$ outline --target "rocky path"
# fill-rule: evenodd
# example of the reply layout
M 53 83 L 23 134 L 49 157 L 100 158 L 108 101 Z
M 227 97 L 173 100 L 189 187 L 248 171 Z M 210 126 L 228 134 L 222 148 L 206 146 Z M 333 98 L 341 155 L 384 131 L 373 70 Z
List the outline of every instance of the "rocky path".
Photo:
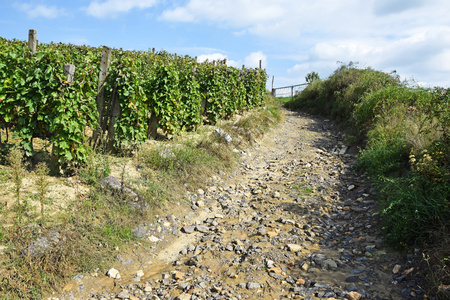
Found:
M 333 128 L 330 121 L 286 111 L 286 121 L 263 138 L 257 146 L 243 154 L 244 159 L 236 173 L 229 177 L 216 176 L 205 188 L 190 196 L 192 211 L 160 217 L 159 223 L 140 228 L 142 235 L 155 241 L 155 247 L 148 249 L 137 247 L 135 252 L 123 257 L 115 268 L 120 275 L 111 270 L 109 276 L 102 274 L 81 275 L 65 288 L 58 299 L 284 299 L 403 299 L 424 297 L 417 285 L 410 277 L 411 267 L 400 261 L 383 247 L 377 222 L 376 201 L 365 177 L 355 173 L 353 168 L 355 159 L 342 142 L 344 137 Z

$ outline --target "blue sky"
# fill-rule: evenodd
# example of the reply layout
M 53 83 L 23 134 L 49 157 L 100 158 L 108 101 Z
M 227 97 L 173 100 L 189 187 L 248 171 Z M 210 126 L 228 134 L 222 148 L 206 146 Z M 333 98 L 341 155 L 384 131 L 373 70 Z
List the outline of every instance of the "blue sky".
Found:
M 242 0 L 81 0 L 66 1 L 46 0 L 3 0 L 0 4 L 0 36 L 9 39 L 27 40 L 29 29 L 37 29 L 38 40 L 42 43 L 58 42 L 139 50 L 155 49 L 206 59 L 228 58 L 228 64 L 238 67 L 257 67 L 260 58 L 270 77 L 275 76 L 274 87 L 303 83 L 306 74 L 315 70 L 322 79 L 327 77 L 339 66 L 339 62 L 358 62 L 360 67 L 368 67 L 387 72 L 396 71 L 402 78 L 419 85 L 450 87 L 450 1 L 446 0 Z

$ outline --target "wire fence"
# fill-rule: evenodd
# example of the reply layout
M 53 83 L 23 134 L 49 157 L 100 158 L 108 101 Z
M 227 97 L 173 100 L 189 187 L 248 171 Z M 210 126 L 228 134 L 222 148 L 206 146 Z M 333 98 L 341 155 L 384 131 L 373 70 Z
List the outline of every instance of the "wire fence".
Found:
M 308 84 L 309 83 L 302 83 L 304 84 L 299 84 L 295 85 L 282 87 L 276 88 L 272 88 L 272 95 L 275 97 L 292 97 L 296 95 L 302 91 Z

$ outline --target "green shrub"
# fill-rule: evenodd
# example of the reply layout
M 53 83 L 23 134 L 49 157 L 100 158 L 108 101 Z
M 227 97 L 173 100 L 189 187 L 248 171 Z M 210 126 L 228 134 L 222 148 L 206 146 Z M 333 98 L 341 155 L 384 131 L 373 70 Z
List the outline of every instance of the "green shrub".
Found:
M 358 167 L 372 175 L 373 181 L 379 192 L 383 219 L 383 226 L 386 240 L 393 248 L 405 248 L 422 245 L 431 242 L 432 233 L 436 230 L 450 224 L 450 196 L 448 146 L 440 129 L 441 124 L 436 117 L 431 117 L 427 112 L 431 103 L 432 92 L 423 88 L 398 87 L 390 86 L 373 92 L 366 95 L 354 111 L 354 115 L 360 127 L 370 129 L 367 133 L 367 146 L 358 156 Z
M 402 249 L 411 247 L 411 245 L 422 245 L 428 243 L 433 233 L 441 228 L 445 224 L 449 224 L 450 205 L 449 200 L 450 190 L 448 185 L 437 185 L 432 180 L 416 174 L 410 174 L 404 177 L 390 178 L 387 177 L 379 178 L 376 184 L 380 191 L 381 209 L 383 221 L 383 230 L 385 239 L 393 248 Z
M 405 141 L 400 139 L 399 139 L 376 143 L 361 151 L 358 158 L 358 167 L 363 170 L 367 170 L 372 176 L 388 176 L 393 175 L 398 176 L 403 172 L 408 171 L 408 148 Z
M 409 86 L 400 82 L 396 73 L 388 74 L 368 68 L 360 70 L 352 63 L 340 66 L 328 79 L 313 81 L 298 95 L 286 104 L 289 108 L 300 109 L 334 118 L 342 126 L 349 129 L 348 132 L 362 149 L 358 155 L 357 168 L 369 174 L 378 191 L 384 230 L 386 240 L 394 248 L 407 248 L 422 245 L 427 242 L 432 242 L 432 233 L 440 228 L 447 228 L 450 224 L 450 139 L 450 122 L 449 89 L 436 88 L 430 89 Z
M 294 109 L 305 109 L 313 113 L 335 118 L 340 124 L 350 126 L 354 125 L 353 114 L 354 107 L 359 103 L 364 95 L 373 91 L 383 88 L 387 85 L 399 85 L 399 80 L 397 76 L 374 70 L 370 68 L 362 69 L 358 69 L 353 62 L 347 65 L 342 64 L 331 76 L 324 80 L 314 80 L 298 95 L 291 101 L 286 106 Z

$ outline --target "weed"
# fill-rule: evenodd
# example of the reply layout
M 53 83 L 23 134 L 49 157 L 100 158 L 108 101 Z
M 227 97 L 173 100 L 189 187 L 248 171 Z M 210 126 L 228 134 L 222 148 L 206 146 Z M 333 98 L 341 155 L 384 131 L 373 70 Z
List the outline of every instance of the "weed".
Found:
M 98 181 L 108 176 L 111 173 L 110 164 L 107 156 L 105 155 L 90 153 L 87 158 L 87 162 L 84 167 L 78 170 L 78 174 L 82 181 L 90 185 L 97 185 Z
M 396 74 L 387 74 L 369 69 L 358 69 L 352 64 L 341 66 L 327 79 L 313 81 L 298 95 L 286 104 L 289 108 L 300 109 L 334 118 L 345 128 L 350 128 L 348 133 L 353 143 L 362 149 L 358 155 L 357 168 L 369 173 L 378 193 L 383 223 L 384 237 L 391 247 L 404 250 L 414 247 L 426 247 L 431 244 L 434 248 L 429 250 L 429 265 L 427 277 L 434 278 L 431 283 L 433 294 L 440 296 L 444 294 L 438 287 L 450 287 L 450 279 L 448 268 L 449 246 L 447 229 L 450 225 L 450 122 L 449 104 L 450 90 L 441 88 L 427 89 L 409 86 L 401 82 Z M 439 245 L 440 240 L 447 240 L 447 245 Z
M 124 163 L 118 172 L 120 180 L 138 193 L 143 205 L 138 207 L 120 194 L 112 194 L 99 187 L 99 181 L 111 173 L 110 160 L 106 155 L 90 153 L 86 165 L 75 171 L 82 184 L 89 187 L 89 192 L 84 193 L 61 209 L 62 213 L 52 216 L 47 211 L 48 199 L 45 199 L 47 182 L 37 182 L 36 186 L 43 187 L 34 196 L 41 204 L 41 221 L 47 226 L 28 226 L 0 227 L 0 240 L 8 246 L 7 257 L 11 259 L 2 263 L 2 277 L 0 281 L 0 294 L 7 299 L 40 299 L 52 289 L 62 285 L 64 280 L 74 274 L 104 267 L 107 262 L 113 258 L 113 252 L 116 247 L 126 248 L 128 243 L 137 239 L 132 231 L 145 220 L 149 220 L 157 212 L 169 209 L 175 203 L 183 203 L 187 190 L 193 191 L 204 186 L 212 176 L 232 169 L 238 159 L 236 148 L 240 142 L 239 133 L 254 126 L 259 130 L 252 133 L 252 139 L 281 120 L 283 115 L 275 104 L 269 104 L 264 108 L 258 108 L 241 116 L 241 122 L 221 122 L 221 127 L 233 136 L 233 142 L 228 144 L 214 135 L 212 126 L 201 126 L 199 135 L 188 134 L 168 140 L 145 144 L 132 161 L 138 168 L 139 176 L 130 180 L 125 170 L 130 164 Z M 20 255 L 20 251 L 32 241 L 44 235 L 51 230 L 58 230 L 61 240 L 40 257 L 25 257 Z M 75 183 L 78 191 L 78 179 Z M 20 193 L 19 198 L 26 197 Z M 38 166 L 36 173 L 40 173 Z M 46 173 L 43 167 L 42 174 Z M 255 112 L 257 116 L 251 116 Z M 71 179 L 67 182 L 75 182 Z
M 291 189 L 293 189 L 300 195 L 305 196 L 309 196 L 313 194 L 314 193 L 314 189 L 313 188 L 309 186 L 307 182 L 298 182 L 300 183 L 291 185 Z
M 8 181 L 9 177 L 9 175 L 7 171 L 8 170 L 0 169 L 0 183 L 4 183 Z
M 423 257 L 421 266 L 426 279 L 427 289 L 427 293 L 431 295 L 436 295 L 438 299 L 450 299 L 450 239 L 448 235 L 448 228 L 444 227 L 436 231 L 434 239 L 437 242 L 425 249 L 422 254 Z
M 23 175 L 24 177 L 25 171 L 23 161 L 23 153 L 20 149 L 14 148 L 8 153 L 7 160 L 11 167 L 11 171 L 12 177 L 14 184 L 14 190 L 17 206 L 18 223 L 20 224 L 22 221 L 22 216 L 25 211 L 26 207 L 26 203 L 21 204 L 20 199 L 22 183 Z
M 38 185 L 39 200 L 41 208 L 41 223 L 44 227 L 45 225 L 44 204 L 45 197 L 48 187 L 49 183 L 47 177 L 49 170 L 45 163 L 39 163 L 36 168 L 37 182 L 36 180 L 37 187 Z

